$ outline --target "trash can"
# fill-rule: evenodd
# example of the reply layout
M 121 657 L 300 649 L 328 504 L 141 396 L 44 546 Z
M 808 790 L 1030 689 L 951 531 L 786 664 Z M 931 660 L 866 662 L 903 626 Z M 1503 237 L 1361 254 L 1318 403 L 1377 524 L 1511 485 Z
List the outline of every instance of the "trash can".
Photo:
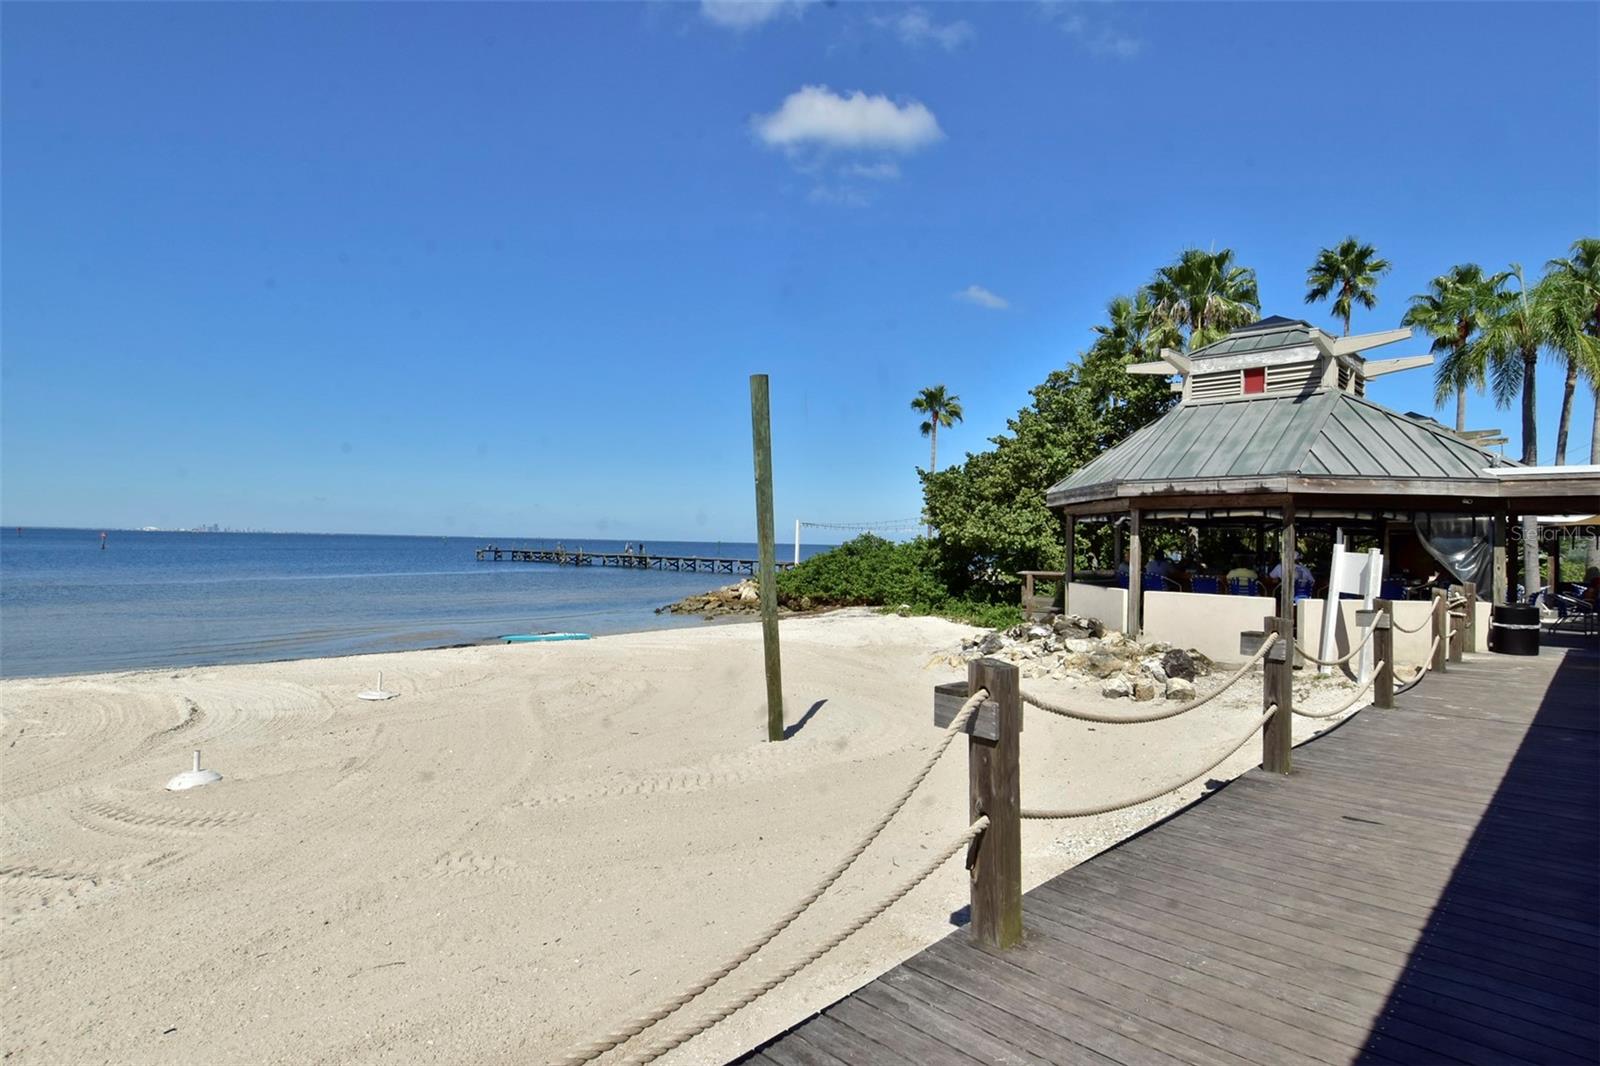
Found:
M 1493 606 L 1489 639 L 1489 650 L 1500 654 L 1537 656 L 1540 651 L 1540 633 L 1541 627 L 1539 610 L 1536 605 L 1497 604 Z

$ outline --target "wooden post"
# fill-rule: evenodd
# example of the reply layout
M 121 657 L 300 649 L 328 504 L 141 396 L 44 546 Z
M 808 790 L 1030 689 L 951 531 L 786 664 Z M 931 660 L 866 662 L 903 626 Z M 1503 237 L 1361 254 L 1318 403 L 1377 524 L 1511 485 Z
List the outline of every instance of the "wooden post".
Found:
M 1264 635 L 1279 634 L 1279 640 L 1263 660 L 1263 711 L 1276 703 L 1277 711 L 1266 723 L 1263 733 L 1263 753 L 1262 768 L 1269 772 L 1288 774 L 1292 769 L 1293 647 L 1293 621 L 1279 617 L 1269 617 L 1264 620 Z
M 984 687 L 998 707 L 998 740 L 989 740 L 974 734 L 969 737 L 969 820 L 987 815 L 991 822 L 979 840 L 970 868 L 971 896 L 971 937 L 978 946 L 1000 950 L 1015 946 L 1022 938 L 1020 796 L 1019 750 L 1022 715 L 1018 666 L 986 657 L 969 663 L 968 694 Z
M 1464 605 L 1465 615 L 1464 624 L 1462 628 L 1463 637 L 1462 646 L 1463 651 L 1477 651 L 1476 627 L 1477 587 L 1475 582 L 1464 582 L 1464 594 L 1467 601 Z
M 1508 593 L 1509 578 L 1508 571 L 1507 542 L 1507 532 L 1510 519 L 1507 511 L 1492 518 L 1493 568 L 1492 583 L 1490 591 L 1492 604 L 1509 604 Z
M 1394 707 L 1394 644 L 1392 622 L 1392 600 L 1374 599 L 1374 607 L 1378 615 L 1373 624 L 1374 659 L 1383 665 L 1378 669 L 1374 682 L 1373 707 L 1387 709 Z
M 1446 591 L 1438 588 L 1433 590 L 1432 621 L 1432 634 L 1438 641 L 1432 658 L 1431 669 L 1438 672 L 1445 672 L 1449 649 L 1447 636 L 1449 623 Z
M 1446 620 L 1449 636 L 1446 642 L 1448 646 L 1448 661 L 1456 663 L 1461 663 L 1465 637 L 1465 619 L 1457 617 L 1458 608 L 1449 607 L 1448 593 L 1446 599 Z
M 1128 548 L 1128 598 L 1125 631 L 1128 638 L 1137 638 L 1142 629 L 1142 569 L 1143 565 L 1141 523 L 1141 511 L 1136 507 L 1130 509 L 1130 518 Z
M 1289 635 L 1293 634 L 1295 566 L 1295 512 L 1292 500 L 1284 504 L 1282 510 L 1282 525 L 1280 537 L 1280 547 L 1279 617 L 1288 621 L 1290 625 Z
M 1067 516 L 1063 518 L 1064 530 L 1064 541 L 1065 555 L 1061 588 L 1061 613 L 1068 613 L 1070 605 L 1070 596 L 1068 587 L 1075 579 L 1076 525 L 1076 516 Z
M 785 736 L 777 607 L 773 489 L 768 375 L 754 373 L 750 378 L 757 526 L 759 550 L 759 587 L 761 607 L 767 695 L 767 725 L 769 742 L 781 741 Z

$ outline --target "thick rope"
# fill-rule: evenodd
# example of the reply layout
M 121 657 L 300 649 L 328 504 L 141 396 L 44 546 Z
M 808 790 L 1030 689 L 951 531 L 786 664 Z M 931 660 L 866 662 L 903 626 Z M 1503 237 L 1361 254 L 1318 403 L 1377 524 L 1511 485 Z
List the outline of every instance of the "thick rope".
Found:
M 1219 696 L 1237 682 L 1263 658 L 1279 638 L 1279 633 L 1268 634 L 1260 649 L 1241 667 L 1226 679 L 1220 687 L 1208 694 L 1178 707 L 1132 716 L 1107 715 L 1051 703 L 1027 692 L 1022 692 L 1021 697 L 1024 702 L 1046 712 L 1077 720 L 1105 724 L 1142 724 L 1169 719 L 1199 708 Z
M 595 1059 L 661 1021 L 712 987 L 756 954 L 789 926 L 833 885 L 867 849 L 905 805 L 951 743 L 988 695 L 987 689 L 978 689 L 961 707 L 910 782 L 885 813 L 863 836 L 856 846 L 797 904 L 763 931 L 750 943 L 712 972 L 670 1000 L 598 1039 L 574 1049 L 557 1061 L 564 1066 L 580 1066 Z
M 1315 719 L 1324 719 L 1336 716 L 1354 707 L 1367 691 L 1375 682 L 1377 674 L 1383 670 L 1386 664 L 1380 660 L 1375 666 L 1372 676 L 1364 683 L 1359 686 L 1354 695 L 1349 701 L 1337 707 L 1327 711 L 1309 711 L 1303 710 L 1296 706 L 1291 709 L 1293 713 L 1303 717 Z
M 1418 625 L 1413 628 L 1408 628 L 1400 625 L 1391 618 L 1391 624 L 1392 628 L 1401 632 L 1411 634 L 1420 632 L 1432 622 L 1432 614 L 1430 613 L 1424 617 Z
M 1218 758 L 1199 771 L 1175 782 L 1165 783 L 1133 798 L 1090 807 L 1042 810 L 1025 808 L 1020 812 L 1023 819 L 1067 819 L 1084 817 L 1113 812 L 1138 805 L 1160 797 L 1199 779 L 1224 762 L 1244 746 L 1277 711 L 1278 707 L 1274 704 L 1252 722 L 1250 729 Z
M 1335 666 L 1344 665 L 1360 654 L 1370 640 L 1376 630 L 1376 626 L 1368 628 L 1365 636 L 1349 653 L 1339 659 L 1324 660 L 1306 651 L 1297 641 L 1294 645 L 1296 652 L 1306 660 L 1316 665 L 1323 666 Z
M 946 847 L 891 893 L 825 941 L 759 984 L 741 994 L 732 1001 L 703 1016 L 692 1023 L 626 1057 L 623 1061 L 631 1065 L 649 1063 L 716 1025 L 788 979 L 839 945 L 908 894 L 989 827 L 989 817 L 985 814 L 975 821 Z
M 1435 636 L 1423 663 L 1413 678 L 1396 687 L 1395 694 L 1399 695 L 1416 686 L 1429 671 L 1440 643 L 1440 638 Z

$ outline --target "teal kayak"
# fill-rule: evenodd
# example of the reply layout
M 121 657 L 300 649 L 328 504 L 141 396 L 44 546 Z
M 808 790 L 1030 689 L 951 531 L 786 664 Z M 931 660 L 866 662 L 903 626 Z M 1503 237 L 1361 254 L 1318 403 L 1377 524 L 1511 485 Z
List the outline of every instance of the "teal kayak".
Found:
M 507 643 L 520 643 L 583 640 L 591 639 L 589 634 L 581 633 L 548 633 L 544 634 L 519 634 L 503 636 L 501 639 Z

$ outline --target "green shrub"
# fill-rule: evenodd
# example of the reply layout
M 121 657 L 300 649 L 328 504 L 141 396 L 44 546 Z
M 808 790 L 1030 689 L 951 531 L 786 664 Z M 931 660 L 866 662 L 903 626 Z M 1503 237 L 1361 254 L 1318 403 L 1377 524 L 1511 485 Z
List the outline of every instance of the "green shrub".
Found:
M 1020 604 L 983 602 L 953 597 L 938 576 L 938 561 L 931 545 L 921 538 L 900 545 L 866 533 L 830 551 L 817 555 L 778 576 L 779 601 L 791 609 L 846 606 L 876 606 L 891 612 L 905 605 L 911 614 L 940 616 L 989 628 L 1001 628 L 1021 621 Z
M 926 542 L 920 539 L 899 545 L 871 534 L 864 534 L 832 550 L 815 556 L 777 577 L 780 602 L 787 607 L 800 608 L 804 598 L 813 606 L 896 606 L 900 604 L 932 604 L 948 599 L 948 593 L 933 574 Z

